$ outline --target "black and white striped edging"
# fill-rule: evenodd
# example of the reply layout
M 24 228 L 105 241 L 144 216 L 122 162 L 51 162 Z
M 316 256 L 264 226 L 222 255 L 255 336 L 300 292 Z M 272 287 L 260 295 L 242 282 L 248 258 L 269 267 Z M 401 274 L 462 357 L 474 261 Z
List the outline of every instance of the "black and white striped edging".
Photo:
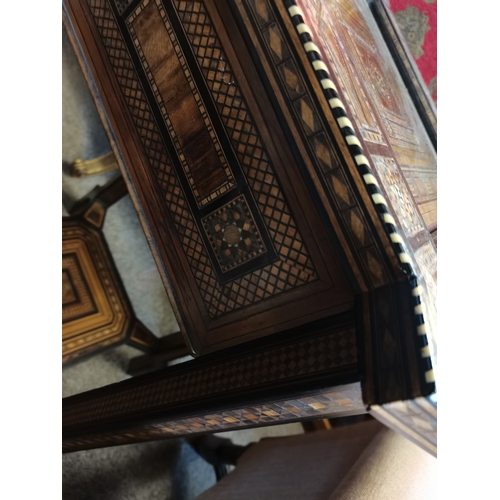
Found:
M 295 4 L 293 0 L 283 0 L 286 7 L 310 62 L 322 87 L 323 91 L 359 172 L 363 179 L 377 211 L 387 231 L 403 271 L 407 276 L 410 282 L 418 336 L 418 342 L 424 366 L 425 378 L 427 383 L 435 383 L 435 379 L 431 361 L 421 301 L 421 288 L 418 284 L 416 276 L 411 264 L 411 260 L 404 246 L 404 241 L 399 233 L 394 219 L 390 212 L 388 205 L 366 157 L 363 153 L 361 144 L 347 115 L 344 105 L 340 99 L 337 89 L 329 74 L 327 66 L 321 59 L 320 51 L 316 44 L 312 41 L 311 30 L 303 21 L 303 13 L 300 7 Z

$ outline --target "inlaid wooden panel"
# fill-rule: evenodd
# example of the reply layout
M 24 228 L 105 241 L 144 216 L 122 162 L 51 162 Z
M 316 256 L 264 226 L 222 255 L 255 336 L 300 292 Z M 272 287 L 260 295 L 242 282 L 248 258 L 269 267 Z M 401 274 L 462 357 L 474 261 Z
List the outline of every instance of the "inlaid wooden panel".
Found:
M 309 2 L 299 2 L 315 39 L 320 41 L 320 50 L 326 65 L 338 82 L 338 87 L 354 118 L 353 122 L 364 142 L 365 149 L 369 154 L 389 158 L 400 172 L 403 179 L 398 183 L 402 190 L 409 188 L 412 198 L 409 202 L 402 199 L 401 206 L 415 205 L 429 233 L 437 227 L 436 201 L 437 197 L 437 182 L 436 153 L 421 123 L 416 120 L 416 114 L 408 95 L 404 95 L 400 89 L 404 88 L 393 63 L 387 64 L 391 59 L 368 8 L 346 0 L 313 0 Z M 385 163 L 374 162 L 376 171 L 382 177 L 385 173 Z M 394 211 L 399 212 L 399 203 L 393 203 Z M 420 243 L 426 238 L 420 235 Z
M 258 78 L 250 84 L 243 77 L 242 63 L 250 57 L 239 44 L 237 54 L 217 16 L 217 11 L 201 2 L 145 0 L 128 3 L 100 0 L 87 0 L 79 7 L 89 13 L 90 29 L 99 36 L 100 55 L 115 79 L 100 85 L 115 85 L 125 105 L 108 108 L 106 112 L 119 117 L 126 113 L 141 146 L 138 151 L 145 162 L 126 165 L 139 180 L 135 187 L 148 211 L 160 205 L 162 209 L 148 216 L 156 221 L 151 227 L 156 239 L 156 246 L 169 273 L 168 283 L 177 302 L 180 323 L 191 338 L 194 350 L 204 352 L 293 326 L 353 308 L 353 294 L 336 255 L 336 241 L 323 225 L 312 201 L 305 194 L 308 188 L 301 182 L 299 169 L 281 131 L 276 126 L 271 135 L 270 128 L 278 123 L 270 105 L 263 105 L 266 98 Z
M 327 5 L 319 0 L 301 4 L 302 10 L 288 1 L 296 32 L 303 35 L 301 42 L 317 75 L 330 94 L 328 102 L 348 145 L 377 207 L 389 233 L 400 261 L 410 282 L 411 294 L 410 302 L 414 301 L 415 321 L 416 354 L 425 373 L 425 384 L 430 391 L 436 378 L 432 368 L 436 366 L 435 350 L 436 308 L 435 297 L 436 281 L 433 275 L 437 254 L 431 233 L 436 227 L 436 154 L 411 102 L 367 5 L 362 1 L 335 0 Z M 367 130 L 380 132 L 380 138 L 366 135 Z
M 133 314 L 113 266 L 101 235 L 97 232 L 70 218 L 63 218 L 62 247 L 62 355 L 63 363 L 75 358 L 83 356 L 95 350 L 122 341 L 127 335 L 133 320 Z
M 367 281 L 374 287 L 373 304 L 377 304 L 387 275 L 382 271 L 384 261 L 366 250 L 379 235 L 374 234 L 362 211 L 357 208 L 356 190 L 342 182 L 348 175 L 350 153 L 355 163 L 354 176 L 360 175 L 364 182 L 359 187 L 372 197 L 367 203 L 374 203 L 380 218 L 389 233 L 393 248 L 406 277 L 402 277 L 402 282 L 410 278 L 410 286 L 402 289 L 402 303 L 383 301 L 386 314 L 399 314 L 404 310 L 411 316 L 414 308 L 415 316 L 408 321 L 392 317 L 395 342 L 392 355 L 401 348 L 411 367 L 416 385 L 412 386 L 403 371 L 395 371 L 392 378 L 379 378 L 376 383 L 382 390 L 376 395 L 367 396 L 367 401 L 389 400 L 397 395 L 411 394 L 421 382 L 424 394 L 433 390 L 433 374 L 429 354 L 429 347 L 424 322 L 431 328 L 432 315 L 422 314 L 428 297 L 416 284 L 426 282 L 416 265 L 416 252 L 424 245 L 435 254 L 428 229 L 394 154 L 394 149 L 378 109 L 382 104 L 390 110 L 393 121 L 406 116 L 410 124 L 414 123 L 403 87 L 399 86 L 394 75 L 380 86 L 387 89 L 393 85 L 397 99 L 388 94 L 376 102 L 365 87 L 346 88 L 342 94 L 336 94 L 336 89 L 343 89 L 339 82 L 345 74 L 358 78 L 361 70 L 348 57 L 329 60 L 330 66 L 325 65 L 321 57 L 322 53 L 333 49 L 328 46 L 323 49 L 326 40 L 309 28 L 307 15 L 288 0 L 283 5 L 265 0 L 256 1 L 244 0 L 238 6 L 242 29 L 246 30 L 261 62 L 267 57 L 266 76 L 275 93 L 283 99 L 280 103 L 282 109 L 295 111 L 295 122 L 302 125 L 302 137 L 294 131 L 294 123 L 289 118 L 287 123 L 298 142 L 306 135 L 316 154 L 315 172 L 326 181 L 335 147 L 328 143 L 328 137 L 340 130 L 350 151 L 344 157 L 340 156 L 333 186 L 329 193 L 343 220 L 347 222 L 348 236 L 357 250 L 357 257 L 364 256 L 372 272 Z M 372 39 L 371 65 L 382 68 L 391 63 L 376 42 L 368 24 L 361 14 L 370 15 L 363 3 L 352 2 L 343 6 L 351 12 L 357 12 L 356 24 L 352 29 L 360 29 L 361 36 Z M 378 336 L 372 351 L 367 347 L 369 354 L 366 362 L 382 372 L 390 365 L 381 362 L 376 350 L 388 356 L 382 347 L 385 340 Z M 294 52 L 290 45 L 290 38 L 299 52 L 298 59 L 303 65 L 297 76 L 290 70 L 297 65 L 297 55 L 293 64 L 286 58 Z M 407 124 L 415 143 L 428 142 L 424 131 L 417 126 L 413 129 Z M 319 83 L 316 96 L 326 97 L 323 102 L 316 103 L 306 95 L 308 84 L 313 87 Z M 373 333 L 377 336 L 377 330 L 384 327 L 378 320 L 381 316 L 371 315 Z M 341 11 L 336 22 L 346 24 L 352 18 Z M 414 171 L 415 179 L 424 184 L 425 177 Z M 347 42 L 344 47 L 346 51 L 355 50 Z M 407 346 L 397 345 L 405 337 Z M 423 152 L 415 145 L 416 156 Z M 369 333 L 366 342 L 369 346 L 372 341 Z M 365 319 L 370 317 L 370 311 L 365 311 Z M 422 370 L 427 374 L 420 380 Z M 428 165 L 435 167 L 435 160 Z M 391 285 L 395 290 L 400 286 Z M 363 130 L 371 133 L 363 135 Z
M 170 136 L 175 144 L 177 152 L 198 204 L 204 205 L 235 186 L 233 177 L 198 91 L 162 5 L 144 1 L 127 20 L 127 25 L 155 96 L 157 103 L 168 126 Z
M 160 377 L 150 381 L 146 391 L 140 382 L 124 384 L 119 394 L 111 394 L 106 390 L 101 390 L 98 397 L 87 402 L 85 397 L 68 399 L 62 424 L 68 427 L 93 421 L 110 419 L 151 408 L 152 404 L 159 408 L 168 405 L 179 405 L 229 391 L 248 390 L 254 387 L 269 385 L 290 378 L 339 371 L 357 364 L 357 348 L 354 328 L 343 331 L 326 332 L 314 338 L 292 342 L 272 348 L 264 352 L 255 352 L 230 358 L 219 363 L 211 363 L 197 367 L 197 363 L 185 363 L 173 373 L 163 372 L 159 373 Z
M 359 384 L 355 383 L 358 358 L 358 351 L 352 313 L 345 313 L 342 319 L 316 322 L 310 329 L 301 328 L 279 334 L 264 345 L 260 339 L 248 343 L 244 349 L 240 346 L 205 356 L 117 384 L 67 398 L 63 402 L 63 429 L 64 451 L 132 442 L 164 438 L 201 432 L 211 432 L 318 417 L 328 414 L 353 414 L 366 412 Z M 144 415 L 149 415 L 147 426 L 143 420 Z
M 435 233 L 435 152 L 414 118 L 410 103 L 367 18 L 368 8 L 362 0 L 302 1 L 302 12 L 292 0 L 65 0 L 68 23 L 109 134 L 179 320 L 195 354 L 203 354 L 192 363 L 67 400 L 64 409 L 64 440 L 68 451 L 79 449 L 259 424 L 328 413 L 339 407 L 362 408 L 349 397 L 330 396 L 332 386 L 361 381 L 365 405 L 379 405 L 431 394 L 436 390 L 426 330 L 433 290 L 427 286 L 428 274 L 434 279 L 435 249 L 430 232 Z M 339 331 L 330 328 L 342 316 L 347 323 Z M 66 277 L 68 303 L 73 292 Z M 303 401 L 306 393 L 315 399 Z
M 410 238 L 417 237 L 425 228 L 425 224 L 420 212 L 414 202 L 403 178 L 401 171 L 393 158 L 384 156 L 375 155 L 371 155 L 372 160 L 375 168 L 383 180 L 387 195 L 392 205 L 398 207 L 398 216 L 405 234 Z
M 301 70 L 295 55 L 293 47 L 286 35 L 286 30 L 280 21 L 280 16 L 273 2 L 266 0 L 243 0 L 238 6 L 238 14 L 241 20 L 241 25 L 248 33 L 260 63 L 268 62 L 265 77 L 269 79 L 274 95 L 280 98 L 281 109 L 287 111 L 287 125 L 290 129 L 294 146 L 303 143 L 303 161 L 310 161 L 310 173 L 318 178 L 314 189 L 324 190 L 324 205 L 331 211 L 330 218 L 338 234 L 342 232 L 345 239 L 342 243 L 345 252 L 351 257 L 350 264 L 361 289 L 380 286 L 390 281 L 391 266 L 385 261 L 375 243 L 376 231 L 362 206 L 349 180 L 342 151 L 332 138 L 329 126 L 321 116 L 321 110 L 316 103 L 315 94 L 307 84 L 307 78 Z

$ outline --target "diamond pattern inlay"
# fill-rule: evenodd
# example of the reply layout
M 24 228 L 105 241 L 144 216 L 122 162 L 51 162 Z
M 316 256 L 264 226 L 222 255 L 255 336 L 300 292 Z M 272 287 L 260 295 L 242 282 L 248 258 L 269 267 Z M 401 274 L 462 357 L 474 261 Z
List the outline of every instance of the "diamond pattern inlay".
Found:
M 273 263 L 223 285 L 219 283 L 200 234 L 171 163 L 159 131 L 116 22 L 106 0 L 87 0 L 112 66 L 159 186 L 163 192 L 168 212 L 173 220 L 178 236 L 209 315 L 216 317 L 317 279 L 317 274 L 285 201 L 259 137 L 238 87 L 234 84 L 236 80 L 221 48 L 212 26 L 201 2 L 174 2 L 203 73 L 246 177 L 280 259 Z
M 363 245 L 365 241 L 365 236 L 364 238 L 365 233 L 364 226 L 354 211 L 351 211 L 351 227 L 355 235 L 362 245 Z
M 262 298 L 269 296 L 269 285 L 270 281 L 280 291 L 318 278 L 316 272 L 284 198 L 271 166 L 266 152 L 249 113 L 244 99 L 238 87 L 221 82 L 220 75 L 213 69 L 222 60 L 227 61 L 202 2 L 184 2 L 174 0 L 178 13 L 206 82 L 208 88 L 212 95 L 253 194 L 281 260 L 252 274 L 251 278 L 243 277 L 241 283 L 242 288 L 254 285 L 258 287 L 255 293 Z M 231 82 L 236 81 L 229 62 L 225 62 L 225 74 Z M 242 293 L 242 299 L 248 304 L 248 298 Z M 260 288 L 259 282 L 266 286 Z
M 289 40 L 281 31 L 282 23 L 278 22 L 279 15 L 275 16 L 271 0 L 261 0 L 267 4 L 269 21 L 265 26 L 261 23 L 250 0 L 242 0 L 240 10 L 245 10 L 256 21 L 257 27 L 255 34 L 258 39 L 255 44 L 266 48 L 266 58 L 271 67 L 276 69 L 280 77 L 277 83 L 281 88 L 281 93 L 291 113 L 303 127 L 297 133 L 306 135 L 305 142 L 310 145 L 314 167 L 322 176 L 333 207 L 338 210 L 338 215 L 348 229 L 345 234 L 347 240 L 357 247 L 361 246 L 366 250 L 359 254 L 359 264 L 362 271 L 363 279 L 375 287 L 379 286 L 387 276 L 385 272 L 386 264 L 382 268 L 372 263 L 372 269 L 369 268 L 367 255 L 371 252 L 371 260 L 378 258 L 372 237 L 372 231 L 364 214 L 360 211 L 358 202 L 347 180 L 342 172 L 346 168 L 341 166 L 336 147 L 325 132 L 328 128 L 319 117 L 323 116 L 321 110 L 315 103 L 316 98 L 302 80 L 304 74 L 297 69 Z M 276 35 L 280 37 L 283 56 L 279 61 L 270 43 L 269 31 L 272 27 Z M 380 135 L 365 131 L 363 133 L 370 134 L 369 141 L 385 144 Z M 350 213 L 355 206 L 357 211 L 354 219 Z M 361 230 L 358 221 L 365 227 L 361 241 Z M 294 27 L 292 37 L 297 35 Z M 249 5 L 251 9 L 245 8 L 245 4 Z M 355 226 L 350 225 L 354 220 Z M 370 244 L 371 250 L 366 249 Z M 248 31 L 253 31 L 249 26 Z M 351 111 L 355 111 L 351 105 Z
M 284 66 L 283 71 L 284 73 L 285 81 L 295 92 L 299 92 L 300 91 L 300 87 L 299 80 L 296 74 L 289 69 L 288 67 Z
M 338 177 L 333 174 L 332 175 L 332 181 L 334 190 L 337 195 L 348 205 L 350 204 L 350 199 L 348 190 L 345 184 Z
M 269 21 L 268 12 L 265 0 L 255 0 L 255 5 L 256 11 L 261 18 L 265 21 Z
M 226 271 L 238 266 L 264 253 L 266 250 L 247 204 L 243 195 L 242 195 L 201 220 L 209 238 L 222 270 Z
M 372 274 L 377 278 L 380 283 L 383 279 L 383 275 L 379 262 L 375 259 L 369 251 L 367 254 L 367 261 L 368 267 Z
M 314 130 L 315 123 L 314 122 L 314 117 L 313 113 L 311 109 L 304 100 L 300 100 L 301 111 L 301 115 L 302 119 L 311 130 Z
M 332 166 L 332 160 L 331 155 L 327 147 L 320 141 L 316 138 L 314 141 L 315 147 L 315 151 L 317 156 L 321 161 L 323 163 L 327 170 L 331 168 Z
M 276 34 L 275 30 L 271 27 L 269 30 L 269 43 L 271 48 L 279 59 L 283 58 L 282 57 L 282 48 L 281 41 L 280 37 Z

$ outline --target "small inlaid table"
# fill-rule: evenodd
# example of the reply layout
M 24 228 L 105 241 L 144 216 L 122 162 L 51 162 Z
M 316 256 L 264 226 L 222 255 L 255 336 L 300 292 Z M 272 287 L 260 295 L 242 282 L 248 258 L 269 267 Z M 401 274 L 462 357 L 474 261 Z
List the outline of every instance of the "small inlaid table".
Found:
M 64 21 L 99 110 L 186 341 L 195 360 L 63 400 L 63 449 L 71 451 L 182 435 L 369 412 L 435 455 L 436 451 L 436 281 L 437 277 L 436 152 L 426 126 L 408 93 L 368 5 L 362 0 L 198 0 L 64 0 Z

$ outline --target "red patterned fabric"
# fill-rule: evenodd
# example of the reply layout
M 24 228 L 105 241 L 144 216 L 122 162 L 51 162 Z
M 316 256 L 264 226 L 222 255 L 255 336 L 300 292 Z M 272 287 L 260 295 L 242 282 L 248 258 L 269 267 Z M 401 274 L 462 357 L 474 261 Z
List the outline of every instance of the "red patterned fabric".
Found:
M 395 16 L 397 23 L 405 38 L 422 76 L 425 83 L 428 87 L 431 95 L 437 105 L 437 0 L 390 0 L 390 7 Z

